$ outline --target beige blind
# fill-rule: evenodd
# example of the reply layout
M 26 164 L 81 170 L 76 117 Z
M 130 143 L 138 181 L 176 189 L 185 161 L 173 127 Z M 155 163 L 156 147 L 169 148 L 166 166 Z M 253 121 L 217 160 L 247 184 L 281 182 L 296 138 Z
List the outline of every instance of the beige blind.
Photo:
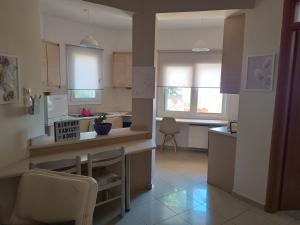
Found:
M 103 50 L 94 48 L 80 47 L 78 46 L 68 45 L 66 46 L 67 64 L 67 71 L 68 85 L 68 89 L 73 90 L 98 90 L 103 89 L 102 75 L 103 71 Z
M 178 52 L 173 51 L 171 52 L 158 52 L 158 86 L 161 87 L 220 87 L 221 69 L 222 54 L 221 51 L 215 51 L 203 53 L 187 52 L 178 51 Z

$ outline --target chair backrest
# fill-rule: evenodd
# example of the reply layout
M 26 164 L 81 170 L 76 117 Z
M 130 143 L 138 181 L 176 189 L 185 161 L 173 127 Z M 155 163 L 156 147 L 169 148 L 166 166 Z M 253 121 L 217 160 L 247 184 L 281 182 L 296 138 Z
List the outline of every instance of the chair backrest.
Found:
M 95 180 L 89 177 L 72 174 L 51 171 L 47 170 L 36 169 L 34 170 L 30 170 L 22 175 L 19 183 L 16 201 L 13 213 L 9 224 L 15 225 L 20 224 L 36 224 L 37 222 L 45 224 L 58 223 L 62 223 L 66 221 L 75 221 L 75 225 L 91 225 L 96 202 L 97 190 L 97 184 Z
M 112 150 L 98 153 L 94 154 L 88 154 L 88 176 L 92 176 L 92 174 L 93 168 L 100 167 L 106 167 L 120 162 L 124 160 L 125 158 L 125 154 L 123 146 L 121 149 Z
M 43 162 L 35 164 L 36 163 L 30 163 L 30 169 L 34 169 L 36 168 L 54 171 L 56 171 L 68 173 L 75 173 L 79 175 L 81 175 L 81 160 L 79 156 L 74 157 L 76 158 L 70 159 L 64 159 L 60 160 Z
M 174 119 L 176 118 L 170 117 L 163 117 L 163 118 L 160 125 L 159 131 L 165 134 L 170 134 L 170 135 L 178 133 L 179 131 L 176 120 Z

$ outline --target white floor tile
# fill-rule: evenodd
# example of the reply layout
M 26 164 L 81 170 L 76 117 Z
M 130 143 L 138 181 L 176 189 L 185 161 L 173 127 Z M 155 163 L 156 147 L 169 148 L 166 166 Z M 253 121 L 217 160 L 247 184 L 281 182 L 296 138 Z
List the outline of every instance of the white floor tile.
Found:
M 190 209 L 192 209 L 200 206 L 200 203 L 188 196 L 187 191 L 183 190 L 170 194 L 159 199 L 160 203 L 161 202 L 176 213 L 181 213 Z
M 139 207 L 135 208 L 134 209 L 133 213 L 134 213 L 136 217 L 140 218 L 142 221 L 148 225 L 152 225 L 164 220 L 172 217 L 176 215 L 172 210 L 167 207 L 157 200 L 156 201 L 152 201 L 146 204 L 140 205 Z
M 180 215 L 183 219 L 183 220 L 192 225 L 220 225 L 226 222 L 226 219 L 216 212 L 207 208 L 204 206 L 200 206 L 200 207 L 190 210 Z

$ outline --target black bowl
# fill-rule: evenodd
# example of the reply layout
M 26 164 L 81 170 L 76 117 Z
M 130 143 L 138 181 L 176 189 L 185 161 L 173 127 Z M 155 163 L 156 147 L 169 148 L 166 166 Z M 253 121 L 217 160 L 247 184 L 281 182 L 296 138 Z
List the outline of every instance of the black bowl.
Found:
M 94 129 L 98 135 L 107 135 L 110 131 L 112 127 L 112 123 L 104 123 L 100 124 L 94 124 Z

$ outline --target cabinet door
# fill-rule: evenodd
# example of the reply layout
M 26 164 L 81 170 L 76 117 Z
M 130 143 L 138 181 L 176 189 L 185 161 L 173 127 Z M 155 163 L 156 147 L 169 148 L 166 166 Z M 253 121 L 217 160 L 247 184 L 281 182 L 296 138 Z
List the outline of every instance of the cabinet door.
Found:
M 80 119 L 80 132 L 89 132 L 89 128 L 90 124 L 93 120 L 86 119 L 82 119 L 81 121 Z
M 60 70 L 60 52 L 59 45 L 54 43 L 47 42 L 47 60 L 48 64 L 47 69 L 47 82 L 49 87 L 60 87 L 61 83 Z
M 224 29 L 223 52 L 222 64 L 221 87 L 221 93 L 235 94 L 239 94 L 240 90 L 242 67 L 243 54 L 244 38 L 245 16 L 244 14 L 236 16 L 232 16 L 226 19 L 225 18 Z
M 120 52 L 116 52 L 114 53 L 113 54 L 113 59 L 112 66 L 113 64 L 112 73 L 113 86 L 116 87 L 132 87 L 132 54 L 130 53 Z
M 106 119 L 106 122 L 111 123 L 112 123 L 112 128 L 114 129 L 118 128 L 122 128 L 123 126 L 123 121 L 122 117 L 110 117 Z
M 47 45 L 45 41 L 41 41 L 41 76 L 42 84 L 43 86 L 47 86 L 47 69 L 48 71 L 47 66 L 48 68 L 47 63 L 47 49 L 46 45 Z

